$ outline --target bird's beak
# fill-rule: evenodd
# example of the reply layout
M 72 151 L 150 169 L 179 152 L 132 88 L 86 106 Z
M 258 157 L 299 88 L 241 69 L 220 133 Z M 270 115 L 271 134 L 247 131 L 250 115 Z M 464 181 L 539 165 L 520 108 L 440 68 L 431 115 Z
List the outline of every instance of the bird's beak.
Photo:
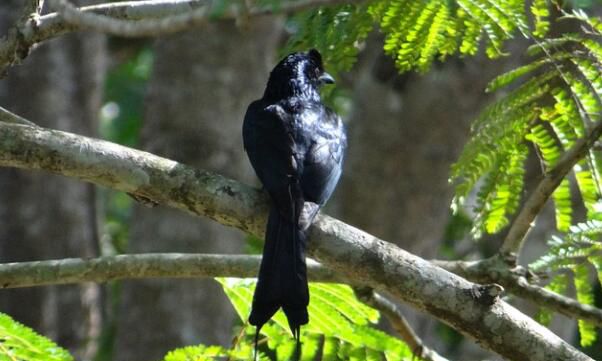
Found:
M 329 74 L 325 72 L 318 78 L 321 84 L 333 84 L 335 83 L 335 79 Z

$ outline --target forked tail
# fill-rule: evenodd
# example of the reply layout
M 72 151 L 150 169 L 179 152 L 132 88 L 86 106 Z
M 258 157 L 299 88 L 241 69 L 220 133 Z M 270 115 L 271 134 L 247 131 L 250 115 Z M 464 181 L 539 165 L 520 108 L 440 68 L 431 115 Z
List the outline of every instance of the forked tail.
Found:
M 305 257 L 306 237 L 306 231 L 301 230 L 297 222 L 293 222 L 282 215 L 273 204 L 269 216 L 257 286 L 255 290 L 249 322 L 257 328 L 257 333 L 266 322 L 282 307 L 292 332 L 296 339 L 299 340 L 300 326 L 308 323 L 308 315 L 307 308 L 309 301 L 309 294 L 307 281 Z

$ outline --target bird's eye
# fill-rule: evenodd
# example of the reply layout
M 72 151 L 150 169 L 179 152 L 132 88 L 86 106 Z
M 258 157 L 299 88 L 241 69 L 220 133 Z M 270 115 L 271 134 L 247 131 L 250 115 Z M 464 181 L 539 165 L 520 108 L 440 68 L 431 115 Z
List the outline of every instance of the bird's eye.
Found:
M 318 79 L 320 76 L 320 70 L 319 68 L 315 68 L 315 75 Z

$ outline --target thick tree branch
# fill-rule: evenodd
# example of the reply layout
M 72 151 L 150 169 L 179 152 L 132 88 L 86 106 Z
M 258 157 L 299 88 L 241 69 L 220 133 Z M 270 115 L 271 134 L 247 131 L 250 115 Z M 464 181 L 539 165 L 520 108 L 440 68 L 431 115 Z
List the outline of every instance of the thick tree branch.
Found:
M 432 315 L 479 342 L 482 346 L 495 352 L 510 360 L 552 361 L 569 360 L 591 360 L 548 330 L 503 301 L 497 301 L 492 304 L 484 304 L 474 297 L 473 284 L 393 245 L 327 216 L 319 216 L 310 232 L 308 253 L 326 266 L 344 277 L 380 290 Z M 0 166 L 41 169 L 139 195 L 169 206 L 262 236 L 266 220 L 268 200 L 264 194 L 255 189 L 218 175 L 196 169 L 147 153 L 106 142 L 59 131 L 0 122 Z
M 65 259 L 0 264 L 0 288 L 12 288 L 92 282 L 101 283 L 123 279 L 156 278 L 240 277 L 256 277 L 259 267 L 261 256 L 236 255 L 201 254 L 155 253 L 151 254 L 137 254 L 110 256 L 88 259 L 73 258 Z M 307 260 L 309 280 L 323 282 L 342 282 L 333 272 L 315 261 Z
M 595 123 L 585 137 L 576 141 L 572 148 L 563 154 L 554 167 L 547 172 L 543 177 L 524 204 L 511 226 L 500 249 L 502 257 L 516 260 L 517 256 L 521 250 L 528 232 L 534 224 L 535 219 L 542 209 L 547 201 L 564 178 L 572 169 L 577 162 L 587 155 L 589 150 L 602 134 L 602 121 Z
M 488 259 L 476 261 L 448 261 L 434 260 L 433 263 L 449 271 L 478 283 L 497 283 L 501 285 L 509 292 L 538 306 L 543 306 L 572 318 L 585 320 L 597 326 L 602 328 L 602 310 L 592 306 L 580 303 L 573 299 L 563 296 L 531 283 L 528 270 L 519 266 L 510 268 L 507 262 L 497 255 Z

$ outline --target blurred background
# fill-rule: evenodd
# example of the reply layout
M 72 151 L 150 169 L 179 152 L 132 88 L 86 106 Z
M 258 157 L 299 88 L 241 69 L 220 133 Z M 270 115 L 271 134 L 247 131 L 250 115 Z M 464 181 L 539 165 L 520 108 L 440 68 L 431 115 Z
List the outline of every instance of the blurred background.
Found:
M 105 139 L 166 157 L 251 184 L 258 184 L 243 150 L 241 135 L 242 120 L 248 104 L 262 95 L 270 69 L 277 63 L 292 29 L 284 17 L 263 17 L 239 26 L 233 21 L 217 21 L 198 29 L 162 38 L 129 40 L 88 33 L 71 34 L 42 44 L 19 66 L 14 66 L 0 82 L 0 105 L 40 125 Z M 399 75 L 391 59 L 382 54 L 382 36 L 376 31 L 369 36 L 352 71 L 338 74 L 336 89 L 327 98 L 348 124 L 349 146 L 343 178 L 325 212 L 425 258 L 466 259 L 488 257 L 499 248 L 499 235 L 476 243 L 469 238 L 470 218 L 461 214 L 452 217 L 449 208 L 453 190 L 448 182 L 449 170 L 467 139 L 470 122 L 492 98 L 483 91 L 489 79 L 524 62 L 525 40 L 508 43 L 509 56 L 493 61 L 481 55 L 471 58 L 452 58 L 436 65 L 425 75 L 410 73 Z M 159 360 L 172 348 L 200 343 L 230 345 L 237 317 L 219 285 L 211 280 L 141 280 L 110 283 L 6 290 L 0 292 L 0 310 L 68 348 L 78 360 L 115 361 Z M 146 208 L 121 193 L 41 172 L 0 169 L 0 262 L 10 262 L 148 252 L 203 252 L 240 253 L 249 251 L 246 234 L 166 207 Z M 448 327 L 407 308 L 408 320 L 429 347 L 454 360 L 496 360 Z M 4 34 L 21 12 L 22 0 L 0 1 L 0 33 Z M 550 212 L 548 221 L 540 219 L 524 263 L 539 255 L 554 215 Z M 576 322 L 556 317 L 554 331 L 567 340 L 576 342 Z M 526 178 L 534 179 L 542 172 L 536 160 Z M 585 351 L 600 356 L 600 343 Z M 526 305 L 517 304 L 524 312 L 535 312 Z M 78 1 L 84 5 L 103 1 Z

